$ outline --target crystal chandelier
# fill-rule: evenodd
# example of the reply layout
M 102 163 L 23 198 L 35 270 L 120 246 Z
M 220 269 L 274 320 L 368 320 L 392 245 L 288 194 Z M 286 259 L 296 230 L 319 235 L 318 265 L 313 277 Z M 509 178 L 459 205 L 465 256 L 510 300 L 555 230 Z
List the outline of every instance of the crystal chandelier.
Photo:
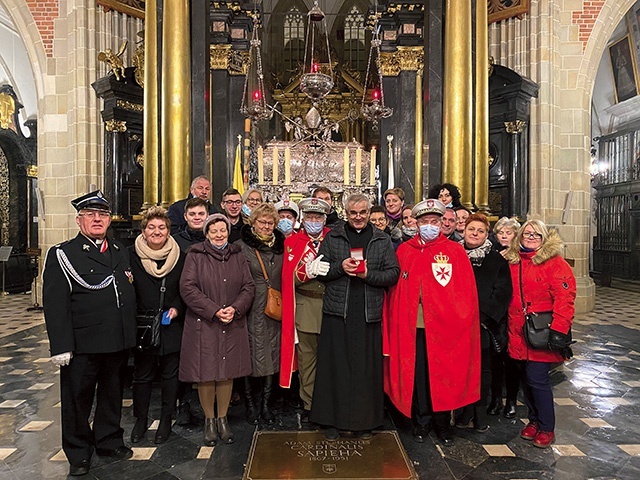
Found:
M 264 83 L 264 78 L 261 55 L 261 42 L 258 37 L 259 24 L 257 14 L 253 18 L 253 30 L 250 43 L 249 60 L 244 86 L 242 102 L 240 111 L 244 115 L 254 121 L 270 120 L 273 115 L 273 109 L 267 104 Z
M 307 16 L 307 27 L 303 71 L 301 78 L 300 85 L 301 91 L 310 98 L 314 106 L 328 94 L 334 86 L 332 65 L 328 35 L 326 25 L 325 15 L 319 7 L 316 0 L 313 6 Z M 327 59 L 325 70 L 328 74 L 322 72 L 324 62 L 322 60 Z
M 377 130 L 380 119 L 389 118 L 393 113 L 393 109 L 384 105 L 384 94 L 382 78 L 382 69 L 380 51 L 381 42 L 379 33 L 380 29 L 376 18 L 372 30 L 372 37 L 365 79 L 364 88 L 360 113 L 365 120 L 372 123 L 372 129 Z M 370 101 L 368 98 L 368 92 L 367 88 L 371 82 L 373 85 Z

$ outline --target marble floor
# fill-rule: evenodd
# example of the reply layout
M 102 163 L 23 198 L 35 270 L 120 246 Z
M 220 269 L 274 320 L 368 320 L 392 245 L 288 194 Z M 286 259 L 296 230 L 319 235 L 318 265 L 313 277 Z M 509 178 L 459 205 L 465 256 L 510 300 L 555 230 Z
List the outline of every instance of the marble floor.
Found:
M 491 416 L 491 428 L 484 434 L 459 429 L 453 447 L 442 447 L 434 436 L 421 445 L 413 441 L 409 423 L 394 414 L 388 414 L 384 429 L 396 429 L 421 479 L 511 479 L 549 479 L 568 480 L 597 479 L 638 480 L 640 476 L 640 298 L 637 293 L 598 287 L 596 310 L 577 318 L 574 326 L 575 358 L 553 372 L 557 420 L 557 440 L 551 449 L 540 450 L 518 437 L 524 420 Z M 61 450 L 58 370 L 49 361 L 47 338 L 41 312 L 26 312 L 32 298 L 23 294 L 0 298 L 0 479 L 66 479 L 68 464 Z M 81 479 L 241 479 L 255 427 L 245 423 L 243 407 L 231 407 L 229 419 L 236 436 L 235 444 L 206 447 L 201 442 L 201 426 L 175 427 L 168 443 L 158 446 L 152 442 L 153 432 L 134 448 L 134 457 L 126 462 L 93 456 L 91 472 Z M 277 404 L 278 418 L 276 425 L 256 428 L 280 430 L 300 428 L 299 412 L 282 402 Z M 127 442 L 133 424 L 131 390 L 126 389 L 122 420 Z M 154 393 L 152 417 L 158 418 L 159 397 Z M 525 409 L 521 404 L 518 408 L 519 417 L 525 418 Z

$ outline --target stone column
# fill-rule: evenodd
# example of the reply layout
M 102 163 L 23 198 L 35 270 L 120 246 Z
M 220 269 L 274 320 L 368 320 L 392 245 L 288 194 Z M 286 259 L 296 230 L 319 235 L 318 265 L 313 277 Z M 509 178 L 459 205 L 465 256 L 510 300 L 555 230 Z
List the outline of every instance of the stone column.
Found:
M 443 171 L 442 180 L 456 185 L 460 188 L 462 203 L 469 208 L 472 207 L 472 191 L 473 135 L 472 110 L 473 106 L 471 20 L 471 4 L 469 0 L 448 0 L 446 4 L 445 19 L 444 76 L 446 80 L 444 84 L 443 129 Z
M 512 171 L 510 176 L 509 189 L 509 216 L 516 216 L 523 219 L 526 215 L 526 210 L 523 206 L 522 195 L 523 190 L 528 192 L 528 185 L 524 180 L 527 172 L 524 168 L 522 154 L 520 146 L 520 137 L 526 126 L 526 122 L 521 120 L 514 120 L 516 121 L 505 122 L 505 126 L 507 133 L 511 134 L 512 140 L 511 144 L 512 150 Z
M 190 17 L 189 0 L 163 0 L 162 53 L 162 74 L 161 97 L 162 186 L 161 205 L 166 206 L 188 195 L 191 176 L 191 118 L 190 35 Z

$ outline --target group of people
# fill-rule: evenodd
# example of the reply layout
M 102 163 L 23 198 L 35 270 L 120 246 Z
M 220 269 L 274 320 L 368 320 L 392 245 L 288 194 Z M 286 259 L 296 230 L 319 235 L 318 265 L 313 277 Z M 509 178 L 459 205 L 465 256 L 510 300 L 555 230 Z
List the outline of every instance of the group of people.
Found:
M 396 188 L 383 192 L 384 206 L 372 206 L 369 197 L 355 193 L 344 200 L 344 221 L 336 211 L 332 192 L 322 185 L 297 204 L 287 197 L 272 205 L 255 188 L 243 194 L 232 188 L 223 192 L 220 214 L 210 201 L 210 182 L 200 176 L 192 181 L 190 197 L 165 209 L 154 206 L 143 213 L 140 234 L 129 249 L 106 235 L 110 222 L 110 204 L 98 190 L 74 200 L 80 234 L 48 251 L 44 273 L 43 301 L 53 363 L 61 367 L 62 437 L 72 476 L 88 473 L 92 453 L 128 459 L 133 451 L 124 444 L 120 418 L 125 370 L 130 349 L 134 350 L 133 403 L 136 420 L 130 442 L 141 442 L 148 429 L 152 381 L 161 378 L 161 414 L 154 441 L 162 444 L 170 436 L 172 419 L 189 400 L 194 384 L 205 417 L 204 444 L 233 443 L 235 439 L 226 414 L 234 391 L 243 394 L 248 422 L 274 424 L 273 395 L 277 388 L 298 389 L 302 405 L 301 422 L 320 425 L 327 440 L 336 440 L 347 431 L 366 440 L 383 424 L 385 393 L 398 411 L 412 419 L 414 440 L 422 443 L 432 427 L 442 445 L 453 443 L 453 426 L 484 432 L 489 428 L 488 414 L 513 418 L 520 384 L 530 420 L 520 435 L 539 447 L 548 447 L 554 440 L 555 421 L 549 369 L 571 355 L 571 326 L 576 288 L 572 270 L 560 254 L 562 243 L 557 233 L 537 220 L 500 219 L 492 229 L 486 216 L 468 211 L 460 202 L 460 191 L 452 184 L 434 185 L 427 200 L 406 206 L 403 190 Z M 526 315 L 552 311 L 548 349 L 530 348 L 522 334 Z M 139 344 L 140 318 L 160 317 L 159 342 L 151 348 Z M 95 392 L 97 397 L 93 425 L 88 425 Z

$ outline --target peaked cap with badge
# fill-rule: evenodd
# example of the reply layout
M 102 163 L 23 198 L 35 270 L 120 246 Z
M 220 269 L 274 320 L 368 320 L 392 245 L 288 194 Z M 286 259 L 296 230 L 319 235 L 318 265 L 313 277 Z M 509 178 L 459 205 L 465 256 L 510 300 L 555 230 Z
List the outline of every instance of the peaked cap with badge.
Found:
M 103 192 L 100 190 L 97 190 L 81 196 L 71 201 L 72 206 L 78 211 L 85 210 L 94 210 L 111 212 L 111 206 L 108 200 L 104 196 Z
M 282 211 L 291 211 L 298 219 L 300 211 L 298 205 L 293 201 L 287 198 L 286 198 L 274 204 L 275 209 L 279 212 Z
M 417 218 L 426 214 L 436 214 L 442 216 L 446 213 L 446 208 L 443 203 L 436 199 L 425 199 L 414 206 L 412 210 L 411 216 L 417 219 Z
M 310 198 L 305 198 L 300 201 L 298 205 L 302 213 L 318 213 L 328 215 L 331 210 L 331 206 L 325 201 L 318 198 L 312 197 Z

